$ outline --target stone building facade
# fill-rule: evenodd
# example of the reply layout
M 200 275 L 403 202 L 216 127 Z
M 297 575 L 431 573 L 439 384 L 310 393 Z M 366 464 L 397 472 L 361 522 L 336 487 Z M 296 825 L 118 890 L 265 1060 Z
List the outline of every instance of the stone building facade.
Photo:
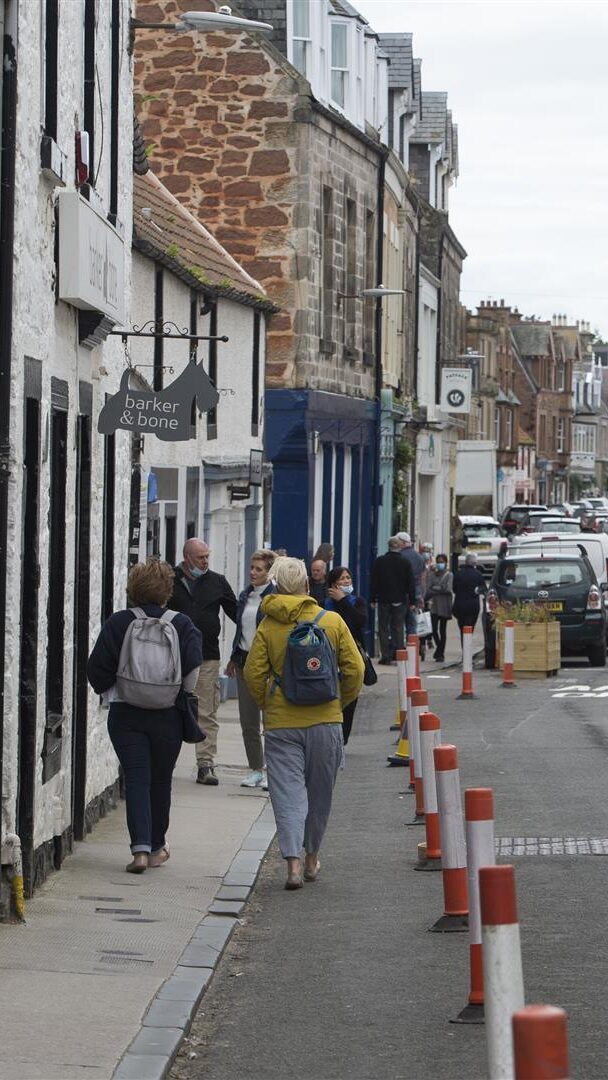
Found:
M 169 41 L 143 31 L 137 35 L 135 74 L 138 110 L 152 165 L 164 184 L 207 224 L 217 238 L 262 286 L 281 310 L 268 321 L 266 381 L 266 453 L 273 465 L 272 543 L 300 556 L 310 556 L 322 540 L 333 540 L 337 558 L 352 565 L 361 588 L 365 586 L 371 554 L 370 523 L 377 425 L 375 399 L 377 370 L 375 304 L 356 295 L 379 282 L 379 222 L 382 216 L 381 164 L 388 152 L 377 135 L 360 127 L 341 110 L 319 101 L 310 84 L 272 43 L 242 35 L 205 34 L 202 42 L 189 35 Z M 140 18 L 175 15 L 173 2 L 137 5 Z M 259 4 L 246 14 L 265 19 L 264 5 Z

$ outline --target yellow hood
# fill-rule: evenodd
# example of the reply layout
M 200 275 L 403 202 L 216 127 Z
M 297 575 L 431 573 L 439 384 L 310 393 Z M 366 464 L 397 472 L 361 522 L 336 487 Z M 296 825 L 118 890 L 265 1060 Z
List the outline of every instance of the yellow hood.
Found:
M 261 601 L 262 614 L 283 624 L 291 624 L 301 621 L 313 620 L 319 612 L 319 606 L 313 598 L 307 595 L 270 594 Z

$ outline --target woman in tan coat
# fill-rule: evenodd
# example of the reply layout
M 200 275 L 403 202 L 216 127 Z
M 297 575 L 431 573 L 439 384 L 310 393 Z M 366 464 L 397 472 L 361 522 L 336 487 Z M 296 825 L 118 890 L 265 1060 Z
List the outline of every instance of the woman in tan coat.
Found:
M 264 617 L 257 630 L 244 669 L 244 676 L 253 698 L 264 712 L 265 746 L 269 791 L 276 819 L 280 849 L 288 869 L 286 889 L 302 888 L 303 880 L 315 881 L 319 870 L 318 852 L 330 813 L 334 784 L 343 755 L 342 710 L 359 695 L 362 686 L 364 665 L 348 627 L 336 612 L 324 612 L 309 595 L 306 565 L 301 560 L 283 557 L 275 562 L 268 575 L 276 582 L 277 594 L 265 598 L 260 606 Z M 312 622 L 317 617 L 335 654 L 340 673 L 339 696 L 319 704 L 299 705 L 287 699 L 280 686 L 289 636 L 299 622 Z M 304 868 L 302 862 L 302 848 L 305 852 Z

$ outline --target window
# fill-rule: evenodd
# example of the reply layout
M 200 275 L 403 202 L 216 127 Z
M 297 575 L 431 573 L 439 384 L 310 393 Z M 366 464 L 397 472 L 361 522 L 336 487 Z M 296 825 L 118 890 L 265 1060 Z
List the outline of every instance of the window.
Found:
M 560 392 L 565 390 L 565 365 L 563 360 L 559 362 L 558 369 L 558 383 L 557 388 Z
M 500 445 L 500 410 L 497 408 L 495 408 L 494 421 L 494 425 L 495 431 L 494 436 L 497 447 Z
M 159 334 L 162 333 L 163 325 L 163 267 L 159 264 L 155 264 L 155 310 L 154 314 L 155 322 L 155 332 Z M 153 390 L 158 391 L 163 389 L 163 371 L 164 343 L 162 335 L 154 339 L 153 362 Z
M 333 192 L 331 188 L 324 186 L 322 190 L 322 227 L 321 250 L 322 266 L 321 270 L 322 316 L 321 337 L 327 341 L 331 341 L 333 336 L 332 318 L 333 314 L 334 273 L 333 244 L 334 239 L 333 228 Z
M 560 417 L 558 421 L 557 440 L 557 453 L 562 455 L 565 451 L 565 417 Z
M 554 415 L 552 418 L 552 440 L 551 451 L 556 453 L 557 445 L 557 417 Z
M 84 128 L 89 136 L 89 182 L 93 187 L 95 183 L 95 89 L 96 70 L 95 13 L 95 0 L 85 0 L 84 18 Z
M 357 252 L 356 240 L 357 236 L 357 209 L 355 201 L 347 198 L 346 203 L 346 243 L 344 293 L 354 298 L 344 300 L 344 307 L 345 339 L 347 344 L 354 345 L 354 338 L 356 326 L 356 300 L 353 296 L 356 292 L 356 274 Z
M 252 368 L 252 396 L 251 419 L 251 435 L 256 437 L 259 433 L 260 409 L 260 344 L 261 314 L 255 311 L 253 319 L 253 345 Z
M 293 64 L 305 77 L 310 77 L 310 59 L 311 45 L 310 22 L 310 0 L 293 0 Z
M 44 15 L 44 114 L 43 122 L 45 134 L 57 141 L 57 102 L 58 80 L 58 0 L 45 0 L 43 11 Z
M 209 345 L 208 376 L 213 385 L 217 387 L 217 340 L 210 340 Z M 217 407 L 215 407 L 207 412 L 207 438 L 211 440 L 217 438 Z M 215 338 L 217 335 L 217 306 L 214 302 L 210 312 L 209 333 L 210 337 Z
M 596 448 L 596 430 L 594 426 L 587 424 L 574 424 L 572 429 L 573 441 L 573 449 L 575 453 L 586 454 L 595 454 Z
M 505 438 L 506 448 L 510 449 L 512 445 L 513 425 L 513 413 L 510 408 L 506 413 L 506 436 Z
M 345 23 L 332 22 L 331 27 L 331 101 L 340 107 L 344 109 L 346 100 L 348 71 L 347 64 L 348 57 L 347 38 L 348 27 Z

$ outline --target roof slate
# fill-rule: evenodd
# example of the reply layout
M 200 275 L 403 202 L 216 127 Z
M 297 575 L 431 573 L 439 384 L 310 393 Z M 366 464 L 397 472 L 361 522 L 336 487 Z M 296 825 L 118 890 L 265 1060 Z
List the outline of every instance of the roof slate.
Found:
M 181 277 L 187 276 L 193 286 L 218 292 L 233 298 L 266 307 L 271 306 L 262 285 L 253 279 L 186 208 L 168 191 L 153 172 L 149 171 L 144 175 L 134 175 L 133 206 L 133 222 L 134 244 L 172 269 Z
M 388 77 L 389 88 L 407 89 L 412 93 L 414 76 L 413 65 L 413 35 L 409 33 L 392 34 L 388 33 L 380 33 L 379 40 L 383 51 L 389 56 L 390 62 Z
M 422 94 L 421 115 L 413 137 L 414 142 L 436 142 L 447 141 L 447 119 L 448 115 L 447 104 L 447 92 L 430 92 L 424 91 Z
M 521 356 L 543 356 L 552 355 L 551 340 L 551 328 L 548 324 L 530 323 L 521 322 L 512 326 L 511 330 Z

